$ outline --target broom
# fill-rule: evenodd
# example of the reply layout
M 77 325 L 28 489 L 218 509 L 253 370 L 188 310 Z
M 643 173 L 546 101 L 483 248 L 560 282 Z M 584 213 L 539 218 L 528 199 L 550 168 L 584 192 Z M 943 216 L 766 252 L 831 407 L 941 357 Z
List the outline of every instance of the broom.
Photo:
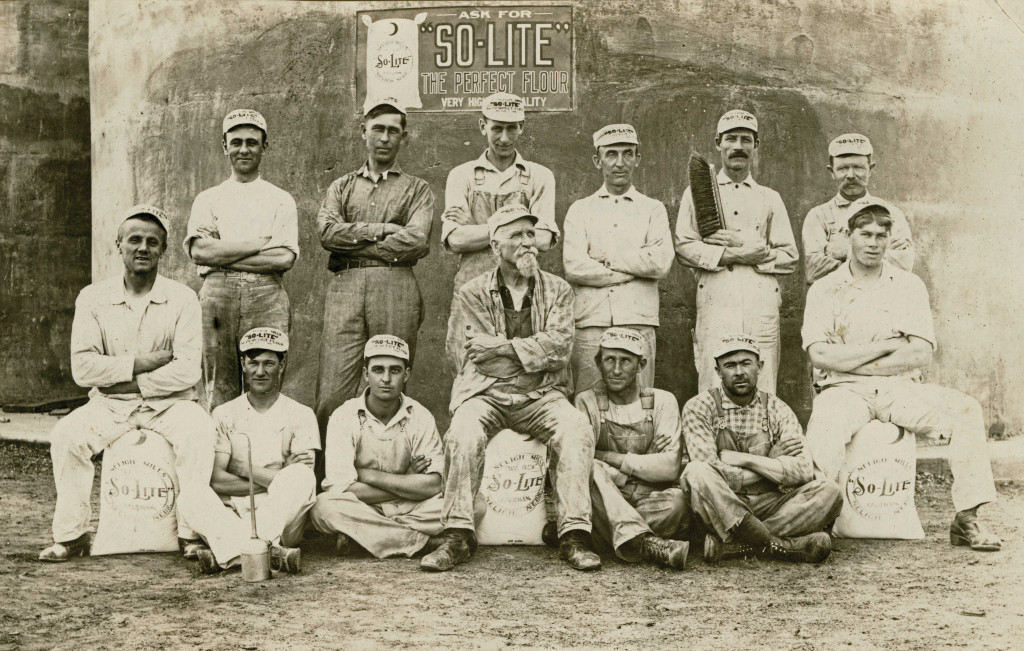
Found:
M 699 235 L 704 238 L 725 227 L 724 218 L 714 164 L 709 163 L 699 152 L 692 152 L 688 167 L 689 181 Z

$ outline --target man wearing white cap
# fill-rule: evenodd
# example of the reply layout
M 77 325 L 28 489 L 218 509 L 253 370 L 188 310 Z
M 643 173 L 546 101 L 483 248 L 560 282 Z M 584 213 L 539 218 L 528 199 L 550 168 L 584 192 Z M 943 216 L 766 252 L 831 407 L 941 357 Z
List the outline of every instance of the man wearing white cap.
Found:
M 921 370 L 930 364 L 936 343 L 927 289 L 919 277 L 887 262 L 886 251 L 894 224 L 887 204 L 871 202 L 850 206 L 847 227 L 850 234 L 850 258 L 837 269 L 812 285 L 808 291 L 802 331 L 803 345 L 816 371 L 815 386 L 821 390 L 815 398 L 806 436 L 815 462 L 829 481 L 837 481 L 851 438 L 873 418 L 892 423 L 914 433 L 949 441 L 950 464 L 953 476 L 952 499 L 956 513 L 950 528 L 950 543 L 980 551 L 996 551 L 1002 546 L 998 537 L 986 531 L 976 518 L 979 506 L 997 499 L 987 447 L 984 415 L 978 401 L 956 390 L 922 382 Z
M 257 536 L 271 543 L 271 569 L 295 573 L 301 570 L 301 551 L 295 547 L 302 537 L 307 514 L 315 502 L 316 481 L 313 470 L 315 451 L 321 449 L 314 411 L 281 393 L 289 343 L 287 335 L 277 328 L 259 327 L 246 332 L 238 344 L 242 368 L 249 391 L 213 410 L 217 431 L 216 453 L 211 483 L 219 498 L 187 499 L 181 504 L 186 518 L 208 543 L 210 549 L 199 549 L 198 554 L 202 572 L 211 573 L 238 565 L 244 545 L 251 537 L 250 478 L 254 487 Z
M 760 375 L 759 388 L 774 394 L 779 364 L 781 294 L 777 276 L 794 273 L 797 265 L 798 252 L 785 204 L 777 192 L 755 182 L 750 173 L 755 151 L 759 144 L 757 120 L 751 113 L 732 109 L 719 119 L 715 142 L 723 165 L 716 178 L 726 227 L 705 238 L 699 235 L 691 189 L 687 188 L 681 200 L 676 230 L 676 253 L 680 264 L 693 268 L 697 283 L 694 349 L 700 391 L 707 389 L 719 381 L 712 351 L 724 332 L 746 332 L 757 340 L 765 370 Z
M 506 427 L 546 443 L 550 457 L 550 475 L 554 488 L 561 556 L 576 570 L 598 570 L 601 559 L 590 549 L 591 509 L 589 482 L 594 454 L 594 438 L 584 415 L 569 402 L 567 369 L 573 334 L 573 293 L 567 282 L 537 268 L 536 217 L 523 205 L 513 204 L 500 209 L 488 220 L 489 236 L 497 261 L 496 268 L 469 281 L 455 295 L 447 338 L 448 355 L 458 363 L 449 407 L 454 417 L 445 436 L 444 543 L 420 562 L 423 569 L 443 572 L 469 560 L 476 547 L 474 505 L 482 480 L 487 442 Z
M 684 569 L 689 546 L 685 541 L 664 539 L 681 537 L 688 532 L 690 507 L 678 484 L 683 456 L 678 405 L 672 393 L 639 385 L 638 378 L 646 364 L 646 342 L 639 332 L 631 328 L 610 327 L 601 336 L 595 362 L 601 375 L 600 385 L 577 394 L 574 405 L 588 416 L 597 442 L 591 487 L 594 527 L 602 539 L 613 547 L 620 558 L 630 562 L 645 561 L 677 569 Z
M 595 167 L 601 171 L 605 182 L 596 193 L 573 203 L 566 214 L 563 259 L 566 277 L 575 291 L 575 330 L 571 363 L 575 391 L 579 393 L 596 385 L 602 377 L 594 360 L 602 334 L 609 326 L 626 326 L 640 333 L 644 340 L 646 363 L 640 373 L 640 381 L 643 387 L 653 387 L 656 344 L 655 330 L 659 323 L 658 281 L 669 273 L 673 258 L 673 242 L 665 207 L 661 202 L 641 194 L 632 184 L 633 174 L 640 161 L 639 142 L 635 129 L 629 124 L 611 124 L 593 133 Z
M 402 393 L 410 375 L 410 351 L 406 341 L 391 335 L 377 335 L 365 344 L 363 374 L 368 386 L 363 395 L 346 402 L 332 414 L 327 431 L 326 458 L 326 476 L 311 517 L 314 525 L 321 533 L 336 534 L 335 550 L 339 554 L 347 553 L 353 541 L 378 558 L 397 556 L 409 557 L 424 549 L 431 537 L 441 532 L 443 456 L 440 437 L 432 414 L 418 402 Z
M 915 258 L 915 250 L 908 221 L 902 211 L 895 206 L 871 196 L 868 189 L 870 179 L 876 164 L 873 159 L 873 147 L 867 137 L 856 133 L 839 135 L 828 145 L 829 163 L 827 168 L 838 189 L 836 197 L 809 210 L 803 225 L 802 237 L 806 280 L 810 284 L 838 268 L 847 258 L 849 250 L 849 230 L 846 222 L 851 205 L 865 206 L 873 202 L 885 205 L 893 222 L 891 237 L 886 256 L 887 262 L 906 271 L 912 271 Z
M 494 264 L 486 221 L 496 210 L 507 204 L 522 204 L 538 217 L 536 245 L 539 251 L 546 251 L 557 242 L 559 230 L 555 222 L 555 177 L 548 168 L 524 159 L 515 147 L 524 129 L 525 115 L 523 98 L 509 93 L 496 93 L 482 101 L 482 115 L 478 121 L 479 130 L 489 145 L 480 157 L 454 168 L 448 175 L 445 194 L 445 208 L 441 223 L 441 241 L 447 250 L 461 255 L 453 289 L 458 291 L 465 282 L 480 274 L 492 271 Z
M 409 343 L 411 363 L 415 359 L 417 332 L 423 318 L 421 293 L 412 267 L 428 253 L 434 198 L 427 182 L 404 171 L 396 160 L 407 134 L 405 109 L 394 98 L 386 97 L 370 101 L 361 128 L 368 158 L 360 168 L 335 180 L 326 192 L 316 220 L 321 244 L 330 254 L 327 267 L 332 274 L 325 298 L 315 410 L 324 440 L 329 417 L 343 402 L 357 396 L 363 362 L 363 348 L 368 339 L 378 334 L 394 334 Z
M 204 279 L 200 294 L 203 313 L 204 352 L 204 376 L 211 409 L 238 396 L 242 387 L 237 344 L 241 334 L 258 325 L 272 326 L 287 332 L 290 323 L 289 300 L 282 283 L 282 274 L 292 267 L 299 253 L 296 204 L 291 195 L 260 177 L 260 163 L 268 148 L 266 121 L 260 113 L 246 108 L 230 112 L 222 122 L 222 147 L 231 167 L 231 174 L 227 180 L 200 193 L 194 200 L 184 243 L 185 253 L 196 263 L 199 275 Z
M 726 335 L 712 351 L 722 385 L 701 392 L 684 404 L 682 431 L 690 458 L 680 480 L 689 491 L 692 508 L 709 530 L 704 543 L 705 560 L 713 563 L 735 555 L 749 555 L 795 562 L 822 562 L 831 552 L 831 538 L 822 530 L 837 518 L 842 506 L 842 496 L 835 482 L 814 478 L 813 462 L 804 444 L 803 432 L 791 408 L 775 396 L 757 389 L 758 374 L 764 366 L 756 340 L 746 334 Z
M 133 429 L 149 429 L 165 437 L 173 449 L 181 497 L 198 492 L 212 493 L 209 484 L 213 463 L 214 425 L 205 411 L 197 404 L 194 388 L 201 375 L 202 333 L 199 301 L 192 289 L 158 274 L 158 263 L 166 250 L 169 225 L 163 210 L 141 204 L 128 210 L 117 231 L 116 244 L 124 265 L 123 274 L 85 287 L 77 298 L 71 337 L 71 364 L 73 377 L 78 386 L 91 387 L 88 403 L 61 419 L 52 431 L 50 451 L 57 494 L 52 530 L 55 544 L 42 551 L 39 558 L 48 562 L 63 562 L 74 556 L 89 554 L 90 497 L 94 478 L 93 457 Z M 179 516 L 177 533 L 184 552 L 195 554 L 194 534 Z

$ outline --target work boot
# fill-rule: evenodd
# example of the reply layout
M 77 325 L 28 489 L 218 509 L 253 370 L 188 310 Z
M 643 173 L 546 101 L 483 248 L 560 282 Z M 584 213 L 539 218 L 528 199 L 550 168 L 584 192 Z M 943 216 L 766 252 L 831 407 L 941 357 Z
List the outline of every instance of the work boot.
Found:
M 684 570 L 689 548 L 689 541 L 667 540 L 651 534 L 646 534 L 641 537 L 640 545 L 641 557 L 646 561 L 664 567 L 679 570 Z
M 437 550 L 445 540 L 443 534 L 438 535 L 433 535 L 428 537 L 428 539 L 424 545 L 416 554 L 425 555 Z
M 336 534 L 334 551 L 336 556 L 344 556 L 349 553 L 352 541 L 348 535 L 340 532 Z
M 811 534 L 788 538 L 771 537 L 769 545 L 758 552 L 760 556 L 788 562 L 803 563 L 819 563 L 827 559 L 831 551 L 831 538 L 827 533 L 820 531 Z
M 64 542 L 57 542 L 41 551 L 37 560 L 44 562 L 65 562 L 76 556 L 88 556 L 90 552 L 91 539 L 90 534 L 87 532 L 73 540 Z
M 554 549 L 559 549 L 559 541 L 557 531 L 557 523 L 554 521 L 547 521 L 542 530 L 542 542 L 548 547 Z
M 201 549 L 210 549 L 202 538 L 188 539 L 178 537 L 178 545 L 184 559 L 189 560 L 198 560 L 197 552 Z
M 725 543 L 720 537 L 713 533 L 709 533 L 705 535 L 703 553 L 704 559 L 707 564 L 716 564 L 724 560 L 751 558 L 755 556 L 755 548 L 747 544 L 739 542 L 735 542 Z
M 560 538 L 559 550 L 561 558 L 567 561 L 570 566 L 577 570 L 588 571 L 600 569 L 601 565 L 601 558 L 592 550 L 589 533 L 582 530 L 575 529 L 567 532 Z
M 441 533 L 444 539 L 437 549 L 422 558 L 420 564 L 420 568 L 427 571 L 441 572 L 450 570 L 455 566 L 469 561 L 476 548 L 476 540 L 472 531 L 465 529 L 450 529 Z
M 294 547 L 288 547 L 277 544 L 271 544 L 271 569 L 277 571 L 282 571 L 293 574 L 301 571 L 301 549 Z
M 208 547 L 196 549 L 196 558 L 199 562 L 201 572 L 208 575 L 217 574 L 223 569 L 217 562 L 213 553 Z
M 954 546 L 967 546 L 976 551 L 999 551 L 1001 547 L 1001 541 L 997 536 L 986 530 L 977 520 L 976 511 L 972 509 L 957 513 L 950 527 L 950 543 Z

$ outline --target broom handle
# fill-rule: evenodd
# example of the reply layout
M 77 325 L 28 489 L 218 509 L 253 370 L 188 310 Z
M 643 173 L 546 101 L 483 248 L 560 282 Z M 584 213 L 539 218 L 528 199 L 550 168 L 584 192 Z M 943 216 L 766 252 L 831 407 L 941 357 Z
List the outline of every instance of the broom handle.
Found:
M 246 433 L 238 432 L 241 436 L 245 437 L 247 442 L 249 486 L 250 509 L 251 519 L 252 539 L 258 539 L 257 531 L 255 509 L 254 486 L 252 477 L 253 467 L 251 453 L 251 440 Z

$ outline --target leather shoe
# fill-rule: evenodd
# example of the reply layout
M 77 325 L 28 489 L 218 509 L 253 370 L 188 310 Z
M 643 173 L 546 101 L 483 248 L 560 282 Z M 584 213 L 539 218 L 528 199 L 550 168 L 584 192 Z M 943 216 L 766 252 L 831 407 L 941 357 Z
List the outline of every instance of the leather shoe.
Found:
M 806 563 L 818 563 L 827 559 L 831 552 L 831 538 L 827 533 L 821 531 L 797 537 L 783 538 L 771 536 L 769 545 L 759 552 L 760 556 L 789 562 Z
M 340 532 L 336 534 L 334 551 L 336 556 L 344 556 L 349 553 L 351 546 L 351 538 L 347 535 Z
M 554 521 L 547 521 L 542 530 L 542 542 L 548 547 L 554 549 L 559 549 L 559 540 L 557 532 L 557 523 Z
M 451 529 L 442 533 L 444 539 L 437 549 L 422 558 L 420 564 L 420 569 L 428 571 L 441 572 L 450 570 L 455 566 L 469 561 L 476 547 L 475 538 L 472 531 L 459 529 Z
M 198 560 L 197 552 L 201 549 L 210 549 L 202 538 L 192 539 L 187 539 L 178 537 L 178 545 L 184 559 L 189 560 Z
M 703 554 L 705 563 L 710 564 L 716 564 L 724 560 L 736 559 L 751 558 L 755 555 L 755 549 L 751 546 L 743 543 L 735 542 L 726 543 L 714 533 L 709 533 L 705 535 L 704 541 Z
M 642 536 L 640 544 L 641 555 L 644 560 L 667 568 L 679 570 L 684 570 L 689 548 L 689 541 L 667 540 L 651 534 Z
M 570 530 L 561 537 L 559 548 L 560 556 L 574 569 L 582 571 L 589 571 L 601 569 L 601 559 L 591 548 L 589 533 L 579 530 Z
M 90 552 L 91 539 L 90 534 L 87 532 L 72 540 L 61 543 L 57 542 L 41 551 L 37 559 L 43 562 L 65 562 L 74 557 L 79 556 L 88 556 Z
M 954 546 L 967 546 L 976 551 L 999 551 L 1002 543 L 998 537 L 982 528 L 975 518 L 963 518 L 957 515 L 950 526 L 950 543 Z
M 271 546 L 270 557 L 271 565 L 271 569 L 277 571 L 282 571 L 293 574 L 301 571 L 301 549 L 294 547 L 288 547 L 276 544 Z
M 223 568 L 218 564 L 212 551 L 207 547 L 196 550 L 196 558 L 199 562 L 200 569 L 203 574 L 211 575 L 219 573 Z

